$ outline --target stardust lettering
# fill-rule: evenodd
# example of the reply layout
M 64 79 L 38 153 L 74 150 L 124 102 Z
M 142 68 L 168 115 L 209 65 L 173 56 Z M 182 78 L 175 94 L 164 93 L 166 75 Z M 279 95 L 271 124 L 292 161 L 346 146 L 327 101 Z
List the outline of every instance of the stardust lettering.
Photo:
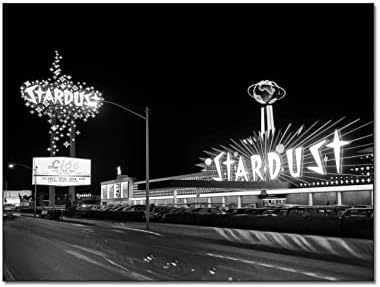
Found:
M 302 177 L 302 173 L 305 149 L 301 147 L 296 148 L 291 148 L 286 151 L 284 156 L 276 152 L 269 152 L 264 159 L 259 155 L 253 155 L 245 159 L 241 155 L 235 161 L 230 152 L 222 152 L 215 157 L 210 163 L 214 163 L 218 177 L 212 178 L 217 181 L 227 180 L 242 181 L 262 181 L 266 179 L 275 180 L 282 173 L 286 173 L 294 178 Z M 328 144 L 326 139 L 318 142 L 306 149 L 311 153 L 308 157 L 306 168 L 310 171 L 314 172 L 318 174 L 325 175 L 326 171 L 321 153 L 322 149 L 333 149 L 335 160 L 336 169 L 337 173 L 342 173 L 342 160 L 343 146 L 350 143 L 341 139 L 337 130 L 334 132 L 334 140 Z
M 87 92 L 83 91 L 77 92 L 72 92 L 68 90 L 62 90 L 57 88 L 51 89 L 52 88 L 42 89 L 39 85 L 35 85 L 25 89 L 26 100 L 34 104 L 46 104 L 44 105 L 52 104 L 66 106 L 71 104 L 78 107 L 86 106 L 93 107 L 97 106 L 98 102 L 100 98 L 93 92 Z

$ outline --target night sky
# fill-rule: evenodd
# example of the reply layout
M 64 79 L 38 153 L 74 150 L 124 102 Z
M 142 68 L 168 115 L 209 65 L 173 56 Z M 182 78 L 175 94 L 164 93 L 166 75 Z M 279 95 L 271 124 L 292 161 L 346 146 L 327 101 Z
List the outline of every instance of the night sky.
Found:
M 50 67 L 57 49 L 63 57 L 62 63 L 63 73 L 71 75 L 74 81 L 86 82 L 102 92 L 106 100 L 113 101 L 142 113 L 147 105 L 151 110 L 151 178 L 156 178 L 198 172 L 199 157 L 205 156 L 203 151 L 228 142 L 230 138 L 237 139 L 250 136 L 252 131 L 260 129 L 260 105 L 247 94 L 247 87 L 262 80 L 273 80 L 288 92 L 285 98 L 274 104 L 274 118 L 276 127 L 283 127 L 290 122 L 299 124 L 338 119 L 343 116 L 353 119 L 374 120 L 374 33 L 372 4 L 309 5 L 283 4 L 238 4 L 178 4 L 3 4 L 3 76 L 3 182 L 8 181 L 8 189 L 31 189 L 31 172 L 25 169 L 7 170 L 6 163 L 14 162 L 32 165 L 33 156 L 49 156 L 47 149 L 50 140 L 48 118 L 31 115 L 20 94 L 20 85 L 27 80 L 46 79 L 51 77 Z M 123 173 L 141 180 L 145 178 L 145 121 L 116 107 L 105 104 L 96 118 L 77 125 L 81 133 L 77 138 L 77 157 L 92 159 L 93 186 L 77 189 L 100 192 L 99 182 L 116 178 L 116 166 L 121 165 Z M 68 152 L 58 154 L 66 157 Z

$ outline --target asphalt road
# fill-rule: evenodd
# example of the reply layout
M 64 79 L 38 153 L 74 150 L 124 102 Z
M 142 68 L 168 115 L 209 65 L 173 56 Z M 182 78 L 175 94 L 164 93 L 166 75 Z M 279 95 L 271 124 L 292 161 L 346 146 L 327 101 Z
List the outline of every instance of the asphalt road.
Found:
M 281 254 L 233 246 L 169 234 L 154 232 L 154 222 L 150 232 L 137 228 L 134 224 L 97 221 L 91 224 L 72 223 L 22 217 L 9 220 L 5 220 L 3 226 L 3 272 L 5 281 L 36 281 L 40 280 L 79 281 L 83 280 L 132 281 L 188 281 L 192 280 L 223 281 L 348 281 L 356 280 L 363 281 L 374 280 L 373 266 L 362 266 Z

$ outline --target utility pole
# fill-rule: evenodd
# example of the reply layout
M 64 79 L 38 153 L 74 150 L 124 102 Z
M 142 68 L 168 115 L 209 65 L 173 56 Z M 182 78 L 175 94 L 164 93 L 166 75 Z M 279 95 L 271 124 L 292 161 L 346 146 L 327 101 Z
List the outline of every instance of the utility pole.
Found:
M 150 213 L 149 194 L 149 109 L 150 108 L 146 107 L 146 118 L 145 116 L 146 124 L 146 229 L 149 230 Z

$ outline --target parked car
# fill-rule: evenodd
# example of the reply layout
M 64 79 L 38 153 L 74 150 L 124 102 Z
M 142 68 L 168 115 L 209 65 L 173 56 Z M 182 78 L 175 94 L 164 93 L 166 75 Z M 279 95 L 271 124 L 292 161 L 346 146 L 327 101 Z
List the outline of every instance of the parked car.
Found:
M 233 215 L 236 216 L 254 216 L 262 214 L 263 212 L 270 209 L 271 208 L 248 208 L 245 213 L 235 214 Z
M 3 209 L 3 219 L 13 219 L 15 217 L 13 212 L 16 211 L 16 207 L 14 205 L 10 204 L 4 204 Z
M 285 208 L 272 208 L 274 209 L 270 209 L 266 210 L 260 214 L 257 215 L 259 216 L 282 216 L 286 215 L 287 211 L 287 209 Z
M 7 212 L 12 211 L 16 211 L 16 206 L 12 204 L 4 204 L 3 209 L 4 213 L 6 210 Z
M 127 218 L 139 220 L 145 220 L 146 205 L 134 205 L 127 209 L 124 213 L 125 214 Z M 152 218 L 152 215 L 154 211 L 155 206 L 150 206 L 150 218 Z
M 127 210 L 129 212 L 140 211 L 144 211 L 146 210 L 146 206 L 144 205 L 132 205 L 134 206 L 130 206 Z
M 225 214 L 225 212 L 217 208 L 196 208 L 188 212 L 192 214 L 206 215 L 217 214 L 217 215 L 224 214 Z
M 159 206 L 154 209 L 154 215 L 152 216 L 152 220 L 157 221 L 161 221 L 163 216 L 171 211 L 176 210 L 176 208 L 172 206 Z
M 161 217 L 161 221 L 165 222 L 168 218 L 179 215 L 179 214 L 192 213 L 190 212 L 196 208 L 191 208 L 187 206 L 182 206 L 180 207 L 175 207 L 162 215 Z
M 115 212 L 121 211 L 126 207 L 123 205 L 120 205 L 116 206 L 109 210 Z
M 100 209 L 101 212 L 109 211 L 113 208 L 115 207 L 111 205 L 110 206 L 106 206 L 106 207 Z
M 372 218 L 373 218 L 373 208 L 348 208 L 350 209 L 346 209 L 341 215 L 340 218 L 353 217 Z
M 249 208 L 237 208 L 235 209 L 230 209 L 226 211 L 226 214 L 233 215 L 242 214 L 246 214 L 246 213 Z
M 108 210 L 114 206 L 106 205 L 104 205 L 100 207 L 99 211 L 103 211 Z
M 100 207 L 99 205 L 96 205 L 92 206 L 89 210 L 93 211 L 97 211 L 101 208 Z

